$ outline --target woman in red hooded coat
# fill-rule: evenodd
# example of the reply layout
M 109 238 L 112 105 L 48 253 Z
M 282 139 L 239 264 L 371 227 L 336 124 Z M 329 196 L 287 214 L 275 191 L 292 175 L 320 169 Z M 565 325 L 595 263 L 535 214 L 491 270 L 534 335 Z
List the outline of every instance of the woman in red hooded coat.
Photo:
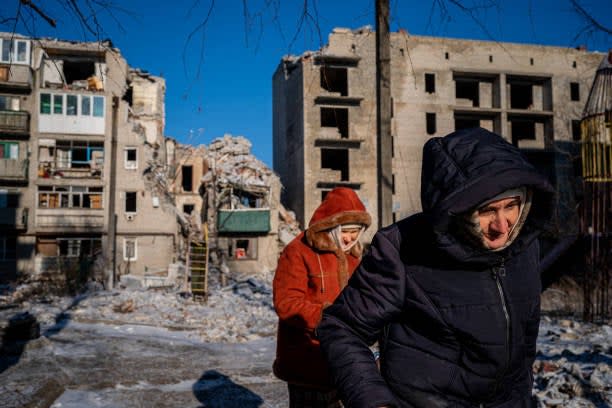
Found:
M 280 257 L 273 284 L 274 305 L 279 318 L 276 358 L 273 369 L 276 376 L 289 384 L 290 407 L 334 407 L 341 406 L 334 390 L 323 355 L 320 350 L 314 331 L 320 321 L 323 308 L 332 303 L 346 285 L 348 280 L 360 261 L 362 249 L 358 239 L 371 222 L 371 218 L 355 192 L 349 188 L 339 187 L 329 192 L 312 216 L 307 230 L 299 235 L 285 248 Z

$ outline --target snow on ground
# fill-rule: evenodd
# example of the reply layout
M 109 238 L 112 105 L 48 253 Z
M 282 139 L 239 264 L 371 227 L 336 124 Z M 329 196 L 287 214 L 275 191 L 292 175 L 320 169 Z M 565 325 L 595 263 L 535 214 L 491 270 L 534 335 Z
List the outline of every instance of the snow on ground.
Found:
M 186 337 L 202 343 L 243 343 L 264 338 L 271 339 L 275 336 L 277 320 L 272 303 L 271 276 L 247 278 L 224 288 L 217 287 L 212 290 L 207 303 L 202 303 L 182 294 L 176 290 L 137 290 L 91 291 L 74 298 L 62 297 L 47 297 L 34 301 L 22 301 L 19 310 L 29 310 L 41 324 L 41 332 L 50 327 L 60 318 L 68 318 L 75 322 L 92 323 L 105 323 L 119 327 L 127 325 L 137 325 L 183 331 Z M 541 322 L 534 373 L 535 392 L 539 407 L 590 408 L 612 407 L 612 328 L 609 323 L 597 325 L 580 322 L 576 319 L 561 319 L 544 316 Z

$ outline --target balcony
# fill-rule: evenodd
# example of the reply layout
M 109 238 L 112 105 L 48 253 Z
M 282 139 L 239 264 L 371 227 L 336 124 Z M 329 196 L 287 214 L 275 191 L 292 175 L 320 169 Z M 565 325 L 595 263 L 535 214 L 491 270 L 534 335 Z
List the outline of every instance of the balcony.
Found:
M 82 209 L 44 209 L 38 208 L 36 211 L 36 227 L 40 230 L 51 230 L 74 231 L 86 231 L 101 230 L 104 226 L 104 213 L 102 210 Z
M 20 230 L 27 229 L 28 218 L 29 212 L 29 208 L 0 208 L 0 229 L 11 229 Z
M 25 143 L 13 142 L 2 142 L 0 145 L 3 154 L 0 155 L 9 156 L 8 158 L 0 158 L 0 180 L 22 182 L 27 182 L 28 178 L 28 168 L 29 162 L 27 158 L 26 146 Z
M 259 209 L 247 209 L 225 210 L 219 210 L 217 214 L 217 224 L 218 232 L 223 233 L 268 233 L 270 230 L 270 210 L 267 208 L 263 208 Z
M 18 134 L 29 134 L 29 113 L 22 111 L 0 111 L 0 131 Z
M 19 92 L 20 93 L 30 93 L 32 86 L 32 73 L 29 65 L 24 65 L 14 64 L 10 65 L 6 64 L 0 64 L 0 89 Z

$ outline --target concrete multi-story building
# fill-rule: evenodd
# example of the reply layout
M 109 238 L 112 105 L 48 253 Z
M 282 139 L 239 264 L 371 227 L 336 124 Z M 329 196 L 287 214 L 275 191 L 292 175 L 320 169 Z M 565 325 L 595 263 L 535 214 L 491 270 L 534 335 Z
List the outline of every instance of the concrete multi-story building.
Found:
M 107 281 L 125 273 L 143 274 L 166 270 L 173 257 L 176 234 L 175 212 L 164 202 L 159 181 L 165 170 L 164 121 L 165 80 L 130 68 L 119 51 L 108 42 L 73 42 L 48 39 L 36 39 L 5 33 L 0 35 L 0 179 L 0 270 L 3 276 L 53 274 L 69 278 L 87 275 L 96 268 Z
M 581 49 L 418 36 L 402 31 L 391 33 L 392 157 L 393 184 L 392 219 L 400 219 L 420 210 L 420 177 L 422 146 L 431 137 L 444 135 L 461 128 L 480 126 L 496 132 L 526 152 L 557 184 L 566 182 L 567 162 L 558 158 L 572 155 L 571 142 L 580 139 L 580 121 L 590 85 L 603 54 Z M 373 226 L 377 226 L 377 158 L 375 33 L 368 28 L 357 30 L 335 29 L 329 37 L 329 44 L 320 50 L 283 58 L 273 77 L 274 168 L 284 185 L 283 203 L 295 211 L 300 222 L 306 223 L 328 190 L 339 185 L 355 188 L 374 218 Z

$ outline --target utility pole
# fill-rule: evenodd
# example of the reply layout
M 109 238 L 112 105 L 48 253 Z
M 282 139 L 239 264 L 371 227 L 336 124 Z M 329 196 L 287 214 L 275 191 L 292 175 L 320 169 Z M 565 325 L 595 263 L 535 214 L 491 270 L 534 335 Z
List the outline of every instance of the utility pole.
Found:
M 378 227 L 381 228 L 392 224 L 392 190 L 393 186 L 392 163 L 391 108 L 391 77 L 390 54 L 389 7 L 389 0 L 376 0 L 376 78 L 377 100 L 377 165 L 378 187 Z

